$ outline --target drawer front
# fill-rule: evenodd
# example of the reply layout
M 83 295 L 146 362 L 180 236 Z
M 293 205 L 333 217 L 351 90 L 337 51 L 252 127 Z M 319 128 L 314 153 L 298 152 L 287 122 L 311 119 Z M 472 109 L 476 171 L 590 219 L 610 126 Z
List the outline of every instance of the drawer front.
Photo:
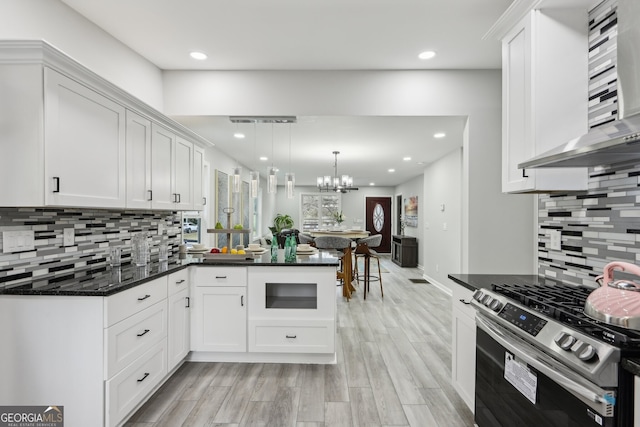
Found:
M 109 297 L 105 298 L 105 326 L 108 327 L 151 306 L 167 297 L 167 277 L 165 276 L 151 281 L 114 295 Z
M 115 426 L 122 422 L 136 406 L 146 398 L 153 389 L 167 375 L 167 363 L 166 340 L 163 340 L 126 368 L 106 383 L 106 400 L 107 426 Z
M 163 301 L 136 314 L 106 329 L 106 340 L 105 347 L 107 351 L 107 370 L 105 379 L 109 379 L 144 353 L 150 346 L 163 340 L 167 335 L 167 311 L 166 302 Z
M 168 277 L 168 295 L 173 295 L 183 290 L 188 288 L 189 284 L 189 269 L 187 268 L 171 274 Z
M 195 286 L 247 286 L 247 267 L 199 267 L 195 268 L 194 281 Z
M 250 321 L 249 328 L 250 333 L 249 340 L 249 352 L 303 353 L 333 353 L 335 349 L 335 333 L 333 321 L 304 321 Z

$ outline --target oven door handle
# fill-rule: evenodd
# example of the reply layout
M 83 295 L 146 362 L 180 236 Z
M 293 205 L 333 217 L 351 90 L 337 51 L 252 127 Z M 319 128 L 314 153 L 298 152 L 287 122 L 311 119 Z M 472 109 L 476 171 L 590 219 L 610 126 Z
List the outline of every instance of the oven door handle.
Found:
M 476 325 L 507 350 L 511 352 L 519 359 L 525 362 L 570 392 L 604 416 L 613 416 L 613 405 L 615 405 L 615 395 L 613 391 L 602 389 L 590 383 L 586 384 L 584 379 L 533 346 L 522 341 L 514 336 L 509 337 L 510 332 L 502 328 L 478 312 L 476 312 Z

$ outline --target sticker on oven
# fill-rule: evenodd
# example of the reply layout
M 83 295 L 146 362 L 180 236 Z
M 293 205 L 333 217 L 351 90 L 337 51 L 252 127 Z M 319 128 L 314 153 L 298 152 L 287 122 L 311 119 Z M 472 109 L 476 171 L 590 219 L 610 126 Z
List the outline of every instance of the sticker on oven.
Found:
M 534 404 L 536 403 L 537 377 L 526 365 L 515 360 L 514 356 L 508 352 L 505 352 L 505 367 L 504 378 L 516 388 L 523 395 Z

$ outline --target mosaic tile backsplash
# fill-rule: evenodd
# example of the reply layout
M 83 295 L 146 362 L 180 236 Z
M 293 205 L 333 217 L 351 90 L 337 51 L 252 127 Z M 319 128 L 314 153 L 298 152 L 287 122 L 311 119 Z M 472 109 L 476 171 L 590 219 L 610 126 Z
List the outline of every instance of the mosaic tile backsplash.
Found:
M 640 264 L 640 164 L 635 164 L 604 169 L 590 168 L 588 191 L 568 194 L 548 194 L 539 196 L 538 273 L 545 276 L 555 278 L 572 284 L 595 286 L 594 277 L 601 274 L 605 265 L 612 261 L 624 261 L 636 264 Z M 560 230 L 562 251 L 550 250 L 549 230 Z
M 162 241 L 169 246 L 170 255 L 177 254 L 181 236 L 180 219 L 179 213 L 168 211 L 121 211 L 81 209 L 2 208 L 0 208 L 0 244 L 4 244 L 2 237 L 2 231 L 12 231 L 33 230 L 35 238 L 35 250 L 10 253 L 0 253 L 0 287 L 15 286 L 30 282 L 37 277 L 70 275 L 77 271 L 106 269 L 109 259 L 109 246 L 122 245 L 122 263 L 130 263 L 131 251 L 131 237 L 137 232 L 148 232 L 152 258 L 157 257 L 158 246 Z M 74 228 L 74 245 L 63 247 L 63 230 L 69 228 Z

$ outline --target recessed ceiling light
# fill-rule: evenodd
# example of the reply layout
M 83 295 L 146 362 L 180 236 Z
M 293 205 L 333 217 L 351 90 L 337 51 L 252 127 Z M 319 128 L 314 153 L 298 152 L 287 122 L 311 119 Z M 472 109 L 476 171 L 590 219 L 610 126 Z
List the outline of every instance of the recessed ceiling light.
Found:
M 245 137 L 246 136 L 242 133 L 234 133 L 234 135 L 233 136 L 238 139 L 244 139 Z
M 442 138 L 446 136 L 446 134 L 441 132 L 439 133 L 437 133 L 432 136 L 435 138 Z
M 391 168 L 392 169 L 388 169 L 388 172 L 392 173 L 395 172 L 395 169 Z
M 207 59 L 207 55 L 205 53 L 196 51 L 192 51 L 191 53 L 190 51 L 190 56 L 194 59 L 199 60 L 203 60 Z
M 369 183 L 369 186 L 375 186 L 375 184 L 376 183 L 373 182 Z
M 268 157 L 262 156 L 259 158 L 261 161 L 267 161 L 268 159 Z
M 403 161 L 410 161 L 411 159 L 411 157 L 409 156 L 405 156 L 407 157 L 403 157 Z
M 432 58 L 436 55 L 435 51 L 423 51 L 425 52 L 421 52 L 418 56 L 419 59 L 423 60 L 427 60 Z

